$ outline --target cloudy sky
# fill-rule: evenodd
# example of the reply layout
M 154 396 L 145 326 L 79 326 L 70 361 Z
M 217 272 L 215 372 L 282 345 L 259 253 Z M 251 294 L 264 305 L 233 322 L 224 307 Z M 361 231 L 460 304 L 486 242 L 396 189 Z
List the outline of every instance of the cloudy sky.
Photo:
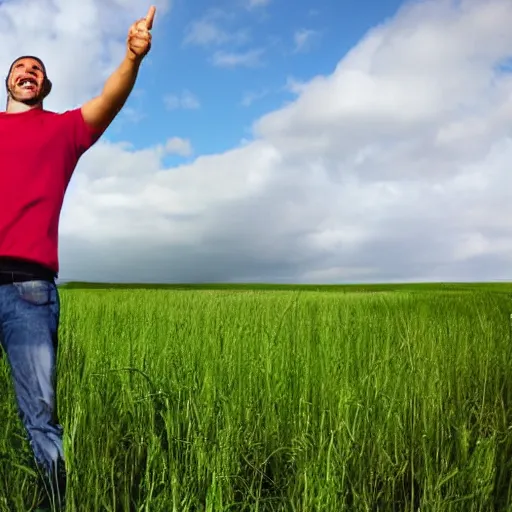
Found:
M 158 0 L 153 46 L 129 103 L 99 143 L 83 157 L 72 180 L 61 217 L 60 243 L 61 279 L 164 282 L 233 281 L 300 282 L 360 282 L 512 279 L 512 2 L 508 0 L 430 0 L 411 2 L 392 0 L 240 0 L 200 1 Z M 121 60 L 128 26 L 147 11 L 149 0 L 7 0 L 0 2 L 0 65 L 6 70 L 18 54 L 35 53 L 44 59 L 55 86 L 45 108 L 60 111 L 79 106 L 99 91 L 107 76 Z

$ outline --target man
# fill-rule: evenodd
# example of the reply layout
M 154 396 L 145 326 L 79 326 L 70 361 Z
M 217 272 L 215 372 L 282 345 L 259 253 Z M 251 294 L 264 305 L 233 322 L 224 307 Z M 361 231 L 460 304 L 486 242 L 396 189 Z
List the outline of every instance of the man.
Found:
M 65 478 L 62 431 L 57 418 L 56 393 L 56 370 L 57 336 L 59 321 L 59 297 L 55 282 L 59 268 L 58 255 L 58 225 L 65 192 L 79 159 L 99 138 L 121 110 L 134 86 L 141 62 L 151 48 L 151 31 L 156 10 L 151 6 L 146 17 L 134 23 L 128 33 L 126 54 L 121 64 L 105 83 L 102 93 L 79 108 L 59 114 L 43 110 L 43 102 L 53 88 L 44 65 L 37 57 L 20 57 L 12 65 L 6 81 L 8 99 L 6 112 L 0 113 L 0 340 L 10 366 L 19 412 L 48 492 L 47 507 L 64 507 Z

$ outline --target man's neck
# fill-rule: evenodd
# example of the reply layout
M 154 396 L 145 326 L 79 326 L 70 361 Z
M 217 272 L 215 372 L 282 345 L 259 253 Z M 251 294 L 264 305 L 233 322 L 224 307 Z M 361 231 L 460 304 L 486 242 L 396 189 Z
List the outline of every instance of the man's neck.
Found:
M 6 110 L 7 113 L 21 113 L 36 109 L 42 109 L 42 102 L 35 105 L 26 105 L 25 103 L 14 101 L 16 100 L 9 99 Z

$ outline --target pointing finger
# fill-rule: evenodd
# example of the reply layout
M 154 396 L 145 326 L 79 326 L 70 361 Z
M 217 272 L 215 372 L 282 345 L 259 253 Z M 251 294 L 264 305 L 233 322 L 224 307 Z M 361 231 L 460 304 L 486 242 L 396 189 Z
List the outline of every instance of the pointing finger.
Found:
M 152 29 L 154 19 L 156 11 L 156 7 L 152 5 L 149 9 L 145 19 L 147 29 L 150 30 Z

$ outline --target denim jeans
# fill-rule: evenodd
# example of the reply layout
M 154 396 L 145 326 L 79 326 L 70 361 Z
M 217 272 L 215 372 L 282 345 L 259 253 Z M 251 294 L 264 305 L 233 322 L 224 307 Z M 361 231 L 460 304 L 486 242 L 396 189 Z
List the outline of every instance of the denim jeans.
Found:
M 62 428 L 57 419 L 56 396 L 56 362 L 60 308 L 59 294 L 56 285 L 52 282 L 39 280 L 0 285 L 0 341 L 9 362 L 19 413 L 24 426 L 47 492 L 52 503 L 62 501 L 59 497 L 64 492 L 65 478 L 62 436 Z

